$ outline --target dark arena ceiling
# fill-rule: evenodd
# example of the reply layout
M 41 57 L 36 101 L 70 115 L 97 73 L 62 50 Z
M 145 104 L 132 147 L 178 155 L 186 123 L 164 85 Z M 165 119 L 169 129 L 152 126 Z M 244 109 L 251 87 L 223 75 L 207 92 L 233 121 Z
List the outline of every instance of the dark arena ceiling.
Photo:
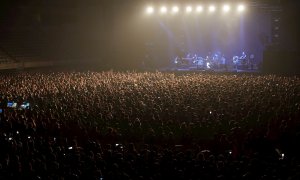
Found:
M 294 0 L 213 0 L 25 0 L 5 0 L 0 2 L 0 28 L 3 38 L 12 37 L 18 31 L 23 28 L 27 28 L 26 37 L 37 37 L 35 31 L 37 31 L 40 35 L 40 39 L 48 43 L 44 51 L 47 57 L 54 54 L 57 55 L 63 54 L 61 59 L 74 59 L 73 55 L 78 58 L 86 57 L 98 59 L 100 55 L 102 59 L 136 59 L 140 59 L 144 54 L 138 54 L 135 52 L 143 52 L 143 45 L 151 33 L 151 23 L 142 18 L 145 13 L 145 8 L 150 4 L 157 6 L 165 5 L 170 6 L 177 4 L 180 6 L 185 6 L 189 4 L 210 4 L 212 3 L 221 4 L 225 3 L 236 4 L 244 3 L 249 11 L 249 15 L 260 14 L 274 14 L 275 19 L 280 18 L 280 37 L 278 41 L 284 48 L 300 50 L 299 19 L 299 7 L 300 1 Z M 67 49 L 69 52 L 61 52 L 62 49 Z M 69 54 L 73 56 L 70 57 L 64 57 Z M 33 31 L 27 29 L 35 29 Z M 59 41 L 60 46 L 57 45 Z

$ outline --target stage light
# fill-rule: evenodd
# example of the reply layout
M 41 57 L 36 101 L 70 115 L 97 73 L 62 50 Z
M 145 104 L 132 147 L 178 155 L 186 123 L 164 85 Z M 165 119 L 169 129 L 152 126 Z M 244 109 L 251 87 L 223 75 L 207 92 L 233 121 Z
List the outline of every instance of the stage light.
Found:
M 172 9 L 173 14 L 174 13 L 178 13 L 179 11 L 179 10 L 178 6 L 174 6 Z
M 203 11 L 203 6 L 197 6 L 196 11 L 197 12 L 199 13 Z
M 230 7 L 229 5 L 224 5 L 223 8 L 224 13 L 225 12 L 229 12 L 231 8 Z
M 238 12 L 242 12 L 245 11 L 245 6 L 241 4 L 240 5 L 239 4 L 237 8 Z
M 216 8 L 216 7 L 212 5 L 210 6 L 209 7 L 209 12 L 215 12 Z
M 154 12 L 154 8 L 151 6 L 149 6 L 149 8 L 148 6 L 146 10 L 147 14 L 152 14 Z
M 163 6 L 160 8 L 160 12 L 164 14 L 167 13 L 167 7 Z
M 188 13 L 192 12 L 192 7 L 191 6 L 187 6 L 186 9 L 187 14 Z

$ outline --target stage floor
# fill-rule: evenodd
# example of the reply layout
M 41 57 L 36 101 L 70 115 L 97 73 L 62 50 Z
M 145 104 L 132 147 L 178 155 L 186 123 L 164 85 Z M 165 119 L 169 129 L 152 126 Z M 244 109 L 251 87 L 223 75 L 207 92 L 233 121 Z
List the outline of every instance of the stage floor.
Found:
M 189 67 L 176 67 L 172 66 L 174 67 L 169 67 L 160 69 L 160 71 L 183 72 L 208 72 L 225 73 L 260 73 L 261 71 L 257 68 L 253 69 L 247 68 L 205 68 Z

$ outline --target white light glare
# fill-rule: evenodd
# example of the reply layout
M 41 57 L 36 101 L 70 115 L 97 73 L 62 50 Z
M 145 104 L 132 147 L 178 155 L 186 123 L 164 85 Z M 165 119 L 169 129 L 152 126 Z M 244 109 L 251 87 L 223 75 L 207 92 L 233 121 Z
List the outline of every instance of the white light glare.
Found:
M 223 8 L 224 13 L 225 12 L 229 12 L 230 10 L 230 6 L 228 5 L 224 5 Z
M 203 11 L 203 7 L 201 6 L 197 6 L 196 11 L 198 12 L 202 12 Z
M 179 12 L 179 8 L 176 6 L 175 5 L 172 9 L 172 12 L 175 13 Z
M 237 8 L 238 12 L 243 12 L 245 10 L 245 6 L 241 4 L 240 6 L 239 4 Z
M 212 5 L 210 6 L 209 7 L 209 12 L 215 12 L 216 8 L 216 7 Z
M 147 7 L 146 11 L 148 14 L 152 14 L 154 12 L 154 8 L 152 6 L 148 6 L 150 7 Z
M 191 6 L 187 6 L 186 9 L 187 14 L 188 13 L 192 12 L 192 7 Z
M 167 13 L 167 8 L 164 6 L 162 6 L 160 10 L 162 14 L 163 13 Z

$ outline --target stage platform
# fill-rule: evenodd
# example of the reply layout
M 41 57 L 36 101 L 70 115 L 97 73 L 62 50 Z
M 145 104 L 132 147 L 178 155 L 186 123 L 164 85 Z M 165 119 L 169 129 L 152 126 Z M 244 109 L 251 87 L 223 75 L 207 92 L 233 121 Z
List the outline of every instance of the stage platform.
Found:
M 185 72 L 206 73 L 261 73 L 261 70 L 257 69 L 237 69 L 231 68 L 225 69 L 214 69 L 200 68 L 202 69 L 191 67 L 180 68 L 174 67 L 166 67 L 168 68 L 163 68 L 159 69 L 159 71 L 166 72 Z

